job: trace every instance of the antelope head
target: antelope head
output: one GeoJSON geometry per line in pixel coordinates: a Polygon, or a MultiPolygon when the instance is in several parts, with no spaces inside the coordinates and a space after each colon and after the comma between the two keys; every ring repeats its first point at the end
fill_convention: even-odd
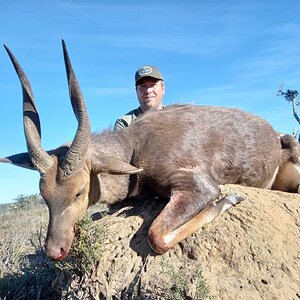
{"type": "Polygon", "coordinates": [[[0,158],[0,162],[11,163],[18,166],[36,170],[40,173],[40,192],[48,207],[49,211],[49,222],[46,243],[46,251],[47,255],[57,260],[62,259],[68,254],[74,237],[74,225],[85,213],[89,205],[89,197],[91,181],[91,175],[96,175],[101,172],[105,172],[117,174],[131,174],[139,172],[140,170],[120,160],[108,157],[103,157],[99,159],[89,157],[88,153],[89,148],[91,131],[87,112],[82,94],[72,67],[65,43],[62,40],[64,58],[67,76],[70,98],[73,110],[78,122],[78,127],[73,141],[54,150],[46,151],[41,147],[41,133],[39,116],[37,110],[34,100],[30,83],[18,62],[10,50],[5,45],[5,48],[13,64],[22,86],[23,96],[23,118],[24,130],[28,152],[17,154],[3,158],[0,158]]]}

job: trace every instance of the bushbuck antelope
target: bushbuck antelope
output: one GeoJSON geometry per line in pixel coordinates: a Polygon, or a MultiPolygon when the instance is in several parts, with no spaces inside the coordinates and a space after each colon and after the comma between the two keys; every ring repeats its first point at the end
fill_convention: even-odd
{"type": "Polygon", "coordinates": [[[141,195],[145,190],[150,189],[159,196],[169,197],[168,203],[150,227],[148,235],[149,245],[158,253],[164,253],[193,232],[239,201],[239,197],[228,197],[216,201],[220,193],[219,184],[234,183],[252,187],[271,188],[282,161],[282,146],[277,134],[267,122],[256,116],[239,110],[219,107],[183,105],[174,105],[159,111],[146,113],[128,128],[117,132],[105,131],[99,134],[91,133],[89,120],[84,101],[67,52],[66,46],[63,40],[63,50],[71,102],[78,124],[77,131],[73,141],[54,150],[46,151],[41,147],[40,122],[29,81],[13,54],[6,48],[21,83],[23,94],[23,119],[28,152],[5,157],[1,161],[36,170],[40,172],[40,191],[49,208],[50,217],[46,241],[46,253],[54,259],[62,259],[67,255],[73,240],[75,222],[83,216],[89,205],[99,201],[109,204],[114,204],[127,197],[141,195]]]}

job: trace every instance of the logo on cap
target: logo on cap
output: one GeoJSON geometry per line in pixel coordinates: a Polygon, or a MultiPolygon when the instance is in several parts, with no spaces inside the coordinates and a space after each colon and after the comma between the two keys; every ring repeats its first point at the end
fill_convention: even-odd
{"type": "Polygon", "coordinates": [[[140,68],[138,72],[140,76],[147,75],[151,73],[152,73],[153,69],[149,66],[145,66],[141,68],[140,68]]]}

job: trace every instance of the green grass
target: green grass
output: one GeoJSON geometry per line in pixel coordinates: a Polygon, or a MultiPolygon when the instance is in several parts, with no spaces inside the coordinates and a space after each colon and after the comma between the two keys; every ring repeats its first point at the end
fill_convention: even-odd
{"type": "Polygon", "coordinates": [[[86,273],[90,272],[91,269],[100,258],[104,249],[105,241],[107,235],[107,231],[105,228],[101,228],[94,222],[90,216],[86,215],[83,219],[78,222],[75,227],[76,236],[73,243],[72,247],[67,258],[62,261],[58,263],[58,267],[64,270],[70,270],[74,271],[78,274],[82,275],[86,273]]]}
{"type": "Polygon", "coordinates": [[[196,264],[190,276],[189,272],[182,267],[177,269],[169,260],[165,259],[162,262],[162,273],[167,277],[170,284],[166,284],[167,298],[170,300],[179,300],[192,299],[187,295],[188,285],[190,280],[193,284],[194,290],[193,300],[200,300],[209,299],[210,289],[206,281],[203,276],[201,266],[196,264]]]}

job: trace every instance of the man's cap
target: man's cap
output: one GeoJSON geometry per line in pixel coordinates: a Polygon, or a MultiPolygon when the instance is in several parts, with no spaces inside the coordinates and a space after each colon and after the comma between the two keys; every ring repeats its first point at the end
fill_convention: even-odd
{"type": "Polygon", "coordinates": [[[141,67],[136,71],[135,76],[135,84],[137,85],[140,80],[145,77],[151,77],[159,80],[163,80],[163,78],[160,72],[157,67],[156,67],[152,65],[146,65],[141,67]]]}

